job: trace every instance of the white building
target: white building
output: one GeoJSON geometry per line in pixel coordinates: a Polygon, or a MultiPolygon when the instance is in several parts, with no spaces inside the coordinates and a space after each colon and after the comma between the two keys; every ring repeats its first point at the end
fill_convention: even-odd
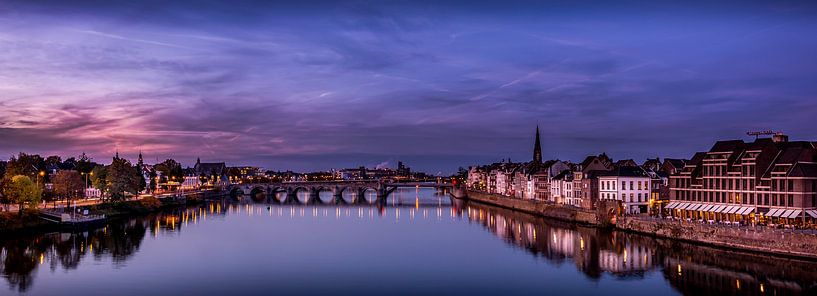
{"type": "Polygon", "coordinates": [[[609,172],[599,175],[599,198],[602,199],[623,201],[622,202],[626,214],[633,214],[646,213],[649,201],[651,189],[650,183],[651,179],[647,173],[642,168],[625,166],[626,167],[620,167],[609,172]]]}
{"type": "Polygon", "coordinates": [[[511,195],[512,193],[510,189],[511,179],[511,175],[503,170],[496,170],[491,173],[495,175],[495,193],[502,195],[511,195]]]}
{"type": "Polygon", "coordinates": [[[565,170],[554,177],[550,182],[550,195],[552,201],[561,204],[566,204],[576,206],[580,206],[580,200],[574,196],[573,179],[573,175],[571,171],[565,170]]]}

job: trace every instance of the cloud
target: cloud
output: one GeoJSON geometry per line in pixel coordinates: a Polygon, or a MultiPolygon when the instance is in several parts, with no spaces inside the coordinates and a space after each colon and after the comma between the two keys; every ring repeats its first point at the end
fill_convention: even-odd
{"type": "Polygon", "coordinates": [[[814,4],[713,3],[679,7],[668,4],[565,3],[561,5],[526,2],[505,3],[449,1],[421,4],[414,2],[367,3],[293,3],[198,1],[124,3],[117,1],[9,1],[1,5],[0,28],[0,155],[21,152],[74,155],[84,151],[106,160],[117,150],[133,157],[139,150],[160,159],[172,157],[190,165],[197,158],[286,169],[309,170],[403,161],[419,170],[454,172],[457,167],[510,157],[519,161],[529,158],[534,126],[538,123],[543,129],[545,156],[573,160],[605,150],[616,158],[687,157],[719,138],[738,138],[749,128],[782,129],[801,139],[816,134],[811,121],[817,87],[809,77],[817,76],[817,41],[802,37],[815,35],[814,4]]]}

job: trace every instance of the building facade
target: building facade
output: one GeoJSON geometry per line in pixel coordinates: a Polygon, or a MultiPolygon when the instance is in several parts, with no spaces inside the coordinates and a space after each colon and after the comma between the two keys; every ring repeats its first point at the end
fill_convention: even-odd
{"type": "Polygon", "coordinates": [[[685,166],[680,173],[670,176],[670,197],[672,201],[667,206],[670,215],[683,218],[744,223],[779,224],[798,224],[813,221],[817,216],[817,152],[815,142],[803,141],[789,141],[786,135],[778,133],[772,138],[757,139],[753,142],[747,143],[741,140],[721,141],[715,143],[709,151],[697,153],[685,166]]]}
{"type": "Polygon", "coordinates": [[[614,200],[618,200],[622,202],[626,214],[635,214],[646,213],[647,211],[651,189],[651,179],[647,173],[641,167],[623,166],[602,174],[598,175],[599,187],[599,195],[601,199],[614,200]]]}

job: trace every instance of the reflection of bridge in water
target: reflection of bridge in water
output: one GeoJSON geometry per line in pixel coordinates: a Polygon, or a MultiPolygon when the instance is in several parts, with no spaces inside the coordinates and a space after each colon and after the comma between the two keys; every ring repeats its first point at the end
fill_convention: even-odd
{"type": "Polygon", "coordinates": [[[249,195],[255,201],[267,201],[271,200],[279,203],[292,204],[306,203],[315,204],[342,204],[349,203],[366,204],[371,202],[366,199],[367,195],[373,197],[374,203],[385,204],[388,196],[400,188],[434,188],[441,192],[446,193],[454,186],[449,183],[439,183],[419,182],[397,183],[372,180],[368,181],[314,181],[246,184],[237,184],[227,188],[231,196],[249,195]],[[331,193],[332,201],[325,201],[320,198],[321,193],[331,193]],[[344,194],[351,195],[352,200],[347,202],[344,198],[344,194]],[[304,201],[299,200],[299,194],[304,197],[304,201]]]}

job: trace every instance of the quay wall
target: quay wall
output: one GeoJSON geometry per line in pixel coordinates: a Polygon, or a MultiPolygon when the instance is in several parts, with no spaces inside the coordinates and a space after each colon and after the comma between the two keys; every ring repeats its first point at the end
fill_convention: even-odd
{"type": "Polygon", "coordinates": [[[554,219],[590,225],[601,225],[596,212],[583,209],[538,201],[512,198],[496,194],[473,191],[467,191],[467,199],[488,204],[554,219]]]}
{"type": "Polygon", "coordinates": [[[613,215],[611,210],[619,205],[599,203],[595,211],[543,202],[513,198],[500,195],[468,190],[466,199],[548,218],[588,225],[603,227],[612,226],[617,230],[642,234],[660,238],[729,249],[817,260],[817,234],[804,233],[795,231],[777,230],[761,227],[755,228],[708,225],[698,223],[623,216],[620,213],[613,215]]]}
{"type": "Polygon", "coordinates": [[[760,228],[745,228],[717,226],[688,222],[653,220],[648,220],[637,218],[625,217],[619,219],[616,228],[621,230],[650,235],[657,237],[693,242],[722,247],[766,253],[771,253],[803,258],[817,259],[817,235],[789,231],[775,230],[760,228]]]}

